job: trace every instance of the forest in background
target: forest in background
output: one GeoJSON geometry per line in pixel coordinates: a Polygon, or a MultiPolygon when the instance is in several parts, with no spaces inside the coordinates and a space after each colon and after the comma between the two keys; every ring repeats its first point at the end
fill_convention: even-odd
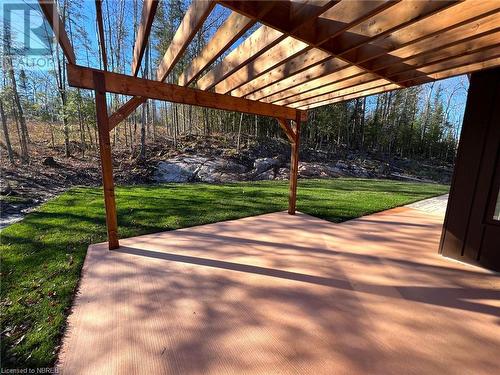
{"type": "MultiPolygon", "coordinates": [[[[458,141],[461,120],[456,114],[464,104],[468,83],[466,76],[447,84],[438,82],[329,105],[309,111],[308,121],[303,127],[301,141],[303,147],[326,152],[345,149],[376,154],[389,159],[394,157],[433,161],[437,163],[452,163],[458,141]]],[[[7,37],[8,33],[3,36],[4,49],[3,76],[0,97],[0,112],[2,123],[2,155],[12,163],[29,163],[32,155],[40,143],[59,152],[62,157],[78,157],[95,156],[97,149],[97,134],[93,91],[69,88],[66,82],[65,57],[54,43],[51,57],[53,69],[46,70],[27,68],[20,64],[15,54],[8,53],[15,47],[15,42],[7,37]]],[[[237,151],[251,142],[284,136],[275,119],[149,100],[112,131],[113,148],[129,153],[130,157],[138,160],[145,159],[150,145],[167,144],[173,148],[177,147],[179,138],[187,135],[222,136],[235,144],[237,151]]],[[[134,40],[140,17],[142,2],[106,0],[102,3],[109,70],[129,75],[134,40]]],[[[100,68],[93,2],[60,0],[59,6],[65,27],[74,46],[79,64],[100,68]]],[[[185,13],[187,3],[180,0],[160,2],[140,75],[147,78],[155,77],[159,59],[164,53],[185,13]]],[[[218,6],[198,33],[167,80],[176,83],[178,77],[200,51],[227,16],[228,11],[218,6]]],[[[112,113],[127,101],[127,96],[112,94],[108,96],[108,112],[112,113]]],[[[208,69],[214,66],[231,51],[229,50],[208,69]]],[[[242,39],[255,30],[257,25],[245,34],[242,39]]],[[[51,30],[47,29],[47,38],[52,38],[51,30]]]]}

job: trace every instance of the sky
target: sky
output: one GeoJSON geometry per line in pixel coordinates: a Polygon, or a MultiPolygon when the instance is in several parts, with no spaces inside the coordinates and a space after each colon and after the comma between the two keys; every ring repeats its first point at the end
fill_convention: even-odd
{"type": "MultiPolygon", "coordinates": [[[[2,20],[2,34],[5,25],[9,18],[12,31],[12,39],[14,43],[24,44],[27,37],[31,48],[45,47],[43,41],[39,38],[36,30],[38,26],[42,25],[43,19],[37,3],[29,0],[0,0],[1,8],[0,20],[2,20]],[[25,21],[25,12],[21,9],[8,12],[4,10],[13,4],[29,8],[29,26],[25,21]]],[[[446,102],[449,95],[453,94],[450,104],[450,121],[457,126],[461,125],[467,94],[468,80],[465,75],[442,80],[438,83],[443,89],[443,96],[446,102]]],[[[78,17],[74,17],[75,23],[72,30],[76,29],[77,24],[87,32],[93,54],[89,56],[90,66],[99,68],[97,56],[98,52],[97,34],[95,22],[95,0],[83,0],[80,8],[76,9],[78,17]]],[[[125,14],[126,30],[130,31],[123,47],[129,59],[132,55],[133,45],[133,7],[132,0],[127,0],[125,14]]],[[[218,4],[207,21],[207,24],[221,22],[229,12],[218,4]]],[[[76,43],[74,47],[78,62],[83,65],[87,65],[87,57],[83,48],[76,43]]],[[[232,46],[231,50],[238,46],[243,38],[241,38],[232,46]]],[[[103,6],[103,11],[106,15],[106,4],[105,0],[103,6]]],[[[110,2],[111,12],[113,15],[113,2],[110,2]]],[[[428,89],[429,85],[425,85],[423,89],[428,89]]],[[[210,31],[215,32],[215,26],[210,31]]],[[[189,5],[185,2],[185,6],[189,5]]]]}

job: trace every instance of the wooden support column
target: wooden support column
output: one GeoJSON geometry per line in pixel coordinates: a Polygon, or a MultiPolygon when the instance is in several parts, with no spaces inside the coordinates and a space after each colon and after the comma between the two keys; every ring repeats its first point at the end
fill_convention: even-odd
{"type": "Polygon", "coordinates": [[[294,139],[291,143],[291,150],[290,173],[289,198],[289,203],[288,212],[290,215],[294,215],[296,211],[297,182],[298,178],[299,147],[300,141],[300,117],[298,113],[295,123],[294,139]]]}
{"type": "Polygon", "coordinates": [[[106,215],[106,220],[109,250],[119,248],[117,225],[117,218],[114,188],[111,149],[109,130],[109,123],[107,111],[105,84],[105,77],[103,73],[99,72],[94,72],[93,77],[95,85],[95,91],[96,111],[98,130],[101,165],[106,215]]]}
{"type": "Polygon", "coordinates": [[[277,118],[278,123],[285,133],[290,142],[291,146],[290,174],[289,197],[289,203],[288,212],[290,215],[294,215],[296,211],[296,200],[297,190],[298,170],[299,152],[300,134],[300,126],[301,118],[305,115],[298,110],[295,121],[295,129],[292,128],[291,121],[289,122],[285,119],[277,118]]]}

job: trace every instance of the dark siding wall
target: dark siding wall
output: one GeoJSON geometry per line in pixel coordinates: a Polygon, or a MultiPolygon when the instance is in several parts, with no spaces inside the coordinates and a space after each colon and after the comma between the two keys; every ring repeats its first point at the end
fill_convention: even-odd
{"type": "Polygon", "coordinates": [[[472,74],[461,136],[443,231],[440,252],[444,255],[472,263],[476,263],[495,270],[500,270],[500,222],[492,221],[492,209],[498,190],[498,180],[500,164],[499,156],[500,148],[500,68],[472,74]]]}

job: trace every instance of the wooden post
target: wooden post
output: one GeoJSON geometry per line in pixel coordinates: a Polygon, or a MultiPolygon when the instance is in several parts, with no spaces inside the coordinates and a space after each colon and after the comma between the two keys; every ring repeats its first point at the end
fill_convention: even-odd
{"type": "Polygon", "coordinates": [[[95,71],[93,77],[95,84],[95,91],[96,111],[98,130],[100,155],[103,186],[106,214],[106,221],[108,237],[108,245],[110,250],[118,248],[119,246],[117,227],[117,218],[114,189],[111,149],[109,130],[109,123],[107,111],[105,84],[105,79],[104,74],[95,71]]]}
{"type": "Polygon", "coordinates": [[[297,182],[298,176],[299,148],[300,138],[300,116],[298,113],[296,120],[295,119],[296,125],[295,130],[293,138],[294,139],[291,143],[291,150],[290,173],[289,198],[289,202],[288,213],[294,216],[296,209],[297,182]]]}

